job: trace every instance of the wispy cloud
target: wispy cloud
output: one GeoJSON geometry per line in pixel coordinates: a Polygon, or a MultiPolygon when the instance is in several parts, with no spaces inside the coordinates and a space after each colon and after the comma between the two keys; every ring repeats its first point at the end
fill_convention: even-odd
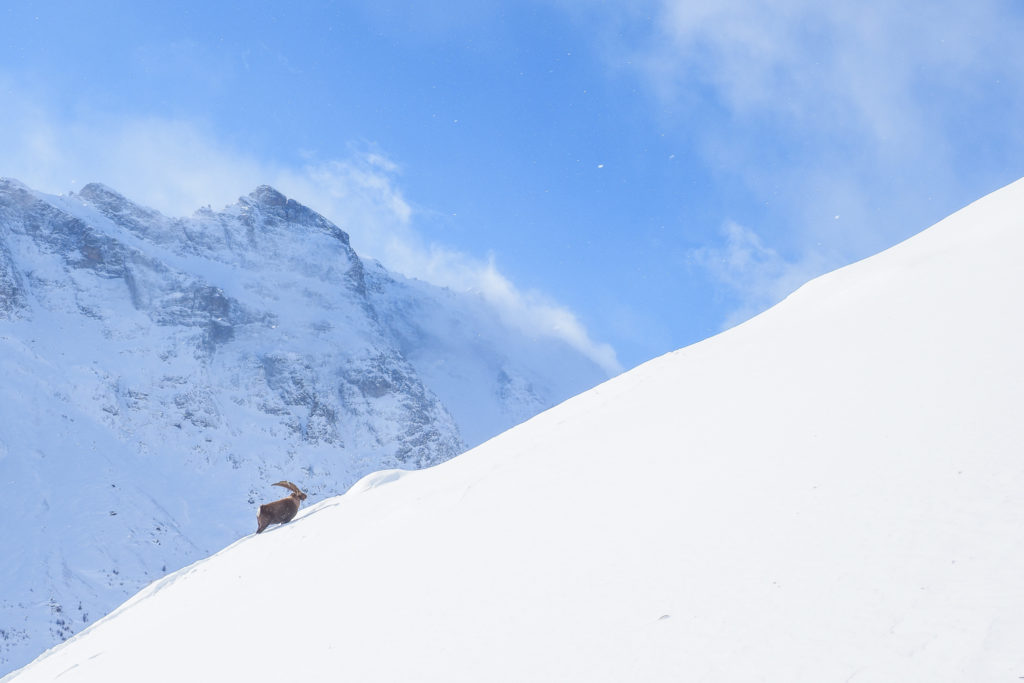
{"type": "Polygon", "coordinates": [[[709,4],[662,0],[652,41],[640,48],[640,63],[666,96],[678,98],[695,84],[710,86],[735,117],[774,115],[783,123],[802,126],[811,135],[824,131],[855,135],[861,144],[872,144],[878,157],[905,156],[908,149],[934,152],[935,131],[949,126],[951,112],[940,98],[977,99],[985,77],[998,77],[1020,85],[1024,78],[1019,69],[1024,58],[1018,39],[1023,23],[1004,2],[843,2],[822,3],[809,0],[729,0],[709,4]]]}
{"type": "Polygon", "coordinates": [[[265,181],[272,167],[218,143],[213,135],[199,123],[155,117],[110,117],[98,114],[68,118],[58,115],[45,98],[6,82],[0,76],[0,91],[4,92],[4,107],[0,108],[0,146],[4,150],[2,174],[16,177],[34,188],[55,193],[76,190],[88,182],[101,181],[140,202],[171,215],[186,215],[206,204],[223,205],[265,181]]]}
{"type": "Polygon", "coordinates": [[[724,326],[729,327],[740,323],[782,299],[820,271],[821,265],[811,257],[795,262],[783,258],[777,251],[766,245],[758,234],[750,229],[730,221],[721,228],[722,243],[694,249],[689,252],[690,260],[708,273],[727,288],[740,303],[726,318],[724,326]]]}
{"type": "Polygon", "coordinates": [[[398,182],[399,166],[380,152],[359,152],[347,160],[312,163],[299,169],[282,171],[277,177],[278,188],[296,197],[316,197],[311,205],[350,231],[355,246],[362,253],[378,259],[400,273],[457,291],[477,293],[496,310],[505,324],[531,335],[560,339],[590,358],[612,376],[623,370],[611,345],[594,341],[576,315],[541,292],[521,289],[500,271],[493,254],[480,258],[443,245],[426,242],[415,228],[416,211],[404,197],[398,182]]]}
{"type": "Polygon", "coordinates": [[[351,234],[354,245],[362,255],[376,258],[396,272],[459,291],[476,293],[489,303],[508,326],[568,343],[613,375],[622,370],[613,347],[593,340],[580,320],[568,309],[539,292],[522,290],[500,271],[493,256],[481,257],[423,240],[416,227],[417,211],[405,197],[399,183],[400,166],[379,150],[354,148],[346,159],[306,160],[286,164],[257,159],[220,142],[210,130],[195,122],[153,117],[140,118],[78,117],[73,121],[63,120],[37,98],[0,79],[0,91],[5,92],[5,105],[0,111],[0,149],[4,149],[2,175],[15,177],[32,187],[55,194],[77,189],[88,182],[101,181],[143,204],[173,216],[188,215],[201,206],[221,207],[265,182],[322,213],[351,234]]]}

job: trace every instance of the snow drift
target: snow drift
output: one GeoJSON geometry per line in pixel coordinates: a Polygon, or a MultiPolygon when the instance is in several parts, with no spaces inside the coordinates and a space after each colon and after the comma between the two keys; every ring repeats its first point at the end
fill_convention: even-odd
{"type": "Polygon", "coordinates": [[[309,676],[366,681],[951,681],[1014,680],[1024,675],[1024,460],[1021,446],[1024,435],[1024,269],[1024,180],[989,196],[901,245],[812,282],[763,315],[712,339],[662,357],[589,391],[442,465],[412,473],[382,472],[365,478],[344,496],[320,502],[287,526],[241,540],[218,554],[152,584],[120,609],[4,681],[263,680],[309,676]]]}

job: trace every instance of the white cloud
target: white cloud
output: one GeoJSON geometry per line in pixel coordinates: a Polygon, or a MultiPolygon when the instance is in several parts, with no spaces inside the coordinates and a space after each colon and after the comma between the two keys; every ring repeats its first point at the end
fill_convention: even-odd
{"type": "Polygon", "coordinates": [[[399,165],[377,150],[354,150],[347,159],[319,161],[307,159],[292,165],[262,161],[226,146],[199,123],[154,117],[113,119],[101,116],[65,121],[0,77],[0,92],[5,92],[5,106],[0,109],[0,149],[5,150],[0,175],[15,177],[33,188],[52,193],[74,190],[91,181],[101,181],[138,202],[172,216],[188,215],[201,206],[223,207],[265,182],[328,217],[349,233],[359,254],[377,259],[397,272],[455,290],[477,292],[494,307],[505,323],[533,334],[562,340],[613,374],[622,370],[611,346],[595,342],[572,312],[538,292],[523,291],[499,271],[493,258],[480,258],[449,247],[425,242],[415,228],[416,212],[398,186],[399,165]]]}

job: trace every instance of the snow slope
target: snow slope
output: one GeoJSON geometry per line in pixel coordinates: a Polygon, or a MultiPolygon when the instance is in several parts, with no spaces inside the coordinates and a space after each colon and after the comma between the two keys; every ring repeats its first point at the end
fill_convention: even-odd
{"type": "Polygon", "coordinates": [[[1024,419],[1024,269],[1024,180],[981,200],[905,243],[810,283],[773,309],[726,333],[648,363],[556,407],[461,456],[427,470],[370,474],[343,496],[319,502],[290,524],[243,540],[148,587],[116,612],[3,681],[243,680],[307,677],[361,681],[876,681],[1000,681],[1024,677],[1024,419]]]}

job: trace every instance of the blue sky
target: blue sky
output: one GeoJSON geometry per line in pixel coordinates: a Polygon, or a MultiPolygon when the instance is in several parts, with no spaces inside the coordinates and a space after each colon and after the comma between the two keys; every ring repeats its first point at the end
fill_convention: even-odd
{"type": "Polygon", "coordinates": [[[1024,6],[1011,2],[814,2],[807,0],[606,3],[595,0],[400,2],[237,3],[19,2],[0,8],[0,172],[44,191],[64,192],[98,180],[171,215],[187,215],[202,205],[222,206],[266,182],[327,215],[351,233],[355,249],[400,272],[456,288],[480,290],[514,324],[567,339],[611,369],[630,366],[706,337],[765,308],[811,277],[888,247],[1024,174],[1024,6]]]}

